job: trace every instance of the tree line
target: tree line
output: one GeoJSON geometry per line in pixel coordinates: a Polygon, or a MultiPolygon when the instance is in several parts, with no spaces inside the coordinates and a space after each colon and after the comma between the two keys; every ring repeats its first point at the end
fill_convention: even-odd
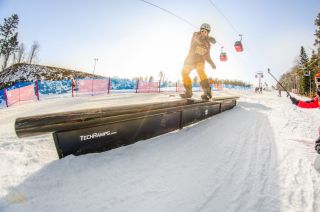
{"type": "MultiPolygon", "coordinates": [[[[158,75],[158,78],[157,78],[153,76],[143,76],[135,77],[131,80],[138,80],[147,82],[151,82],[160,81],[161,83],[171,87],[177,86],[175,81],[171,81],[167,79],[165,74],[164,70],[161,70],[158,75]]],[[[221,79],[215,78],[214,79],[210,78],[208,79],[210,83],[219,84],[223,84],[239,86],[249,87],[253,86],[249,83],[248,83],[238,80],[221,79]]],[[[197,75],[195,75],[192,80],[193,84],[197,84],[200,85],[200,81],[197,75]]],[[[179,79],[178,83],[180,83],[182,84],[179,79]]]]}
{"type": "Polygon", "coordinates": [[[34,41],[30,49],[28,57],[27,55],[25,46],[23,43],[19,43],[18,37],[18,33],[17,29],[18,29],[19,18],[17,14],[14,14],[9,17],[4,19],[4,23],[0,25],[0,61],[3,61],[0,69],[1,71],[8,67],[10,63],[10,57],[11,59],[11,64],[22,63],[27,63],[31,64],[37,56],[40,46],[38,42],[34,41]]]}
{"type": "MultiPolygon", "coordinates": [[[[316,18],[314,22],[316,29],[314,35],[315,36],[314,47],[312,50],[311,56],[308,56],[304,47],[301,45],[299,57],[295,63],[295,64],[287,73],[283,74],[280,78],[280,82],[290,91],[303,95],[312,97],[316,95],[317,90],[314,81],[314,77],[317,72],[320,72],[320,12],[316,18]]],[[[282,89],[278,84],[276,89],[282,89]]]]}

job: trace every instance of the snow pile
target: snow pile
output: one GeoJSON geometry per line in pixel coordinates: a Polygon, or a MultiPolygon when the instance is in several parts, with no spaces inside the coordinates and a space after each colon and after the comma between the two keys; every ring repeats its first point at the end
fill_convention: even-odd
{"type": "Polygon", "coordinates": [[[255,94],[251,93],[242,93],[238,104],[235,108],[194,125],[171,133],[99,154],[90,154],[76,157],[70,156],[58,161],[51,135],[39,136],[31,138],[17,139],[14,133],[13,124],[16,117],[40,113],[99,106],[106,103],[112,105],[143,101],[163,101],[169,97],[163,94],[123,95],[119,94],[106,97],[92,97],[88,103],[80,99],[59,99],[43,101],[37,104],[24,105],[0,110],[0,152],[1,156],[0,167],[0,211],[152,211],[264,211],[320,211],[320,174],[313,169],[313,161],[316,155],[313,149],[313,140],[317,138],[317,128],[320,122],[320,114],[318,110],[306,110],[297,108],[291,104],[289,98],[277,97],[276,93],[255,94]]]}
{"type": "MultiPolygon", "coordinates": [[[[32,82],[36,80],[62,80],[80,78],[89,78],[93,76],[92,74],[76,71],[55,67],[46,66],[30,64],[25,64],[16,64],[6,69],[0,73],[0,83],[7,87],[11,85],[16,82],[20,82],[27,81],[32,82]]],[[[0,89],[4,88],[1,85],[0,89]]],[[[97,77],[99,76],[94,76],[97,77]]]]}

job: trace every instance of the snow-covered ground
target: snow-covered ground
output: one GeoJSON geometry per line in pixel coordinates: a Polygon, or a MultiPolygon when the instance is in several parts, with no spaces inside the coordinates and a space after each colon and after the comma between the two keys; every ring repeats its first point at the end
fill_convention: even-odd
{"type": "Polygon", "coordinates": [[[320,114],[318,109],[311,110],[301,109],[293,106],[287,97],[278,97],[276,92],[259,94],[243,92],[237,106],[233,109],[181,130],[99,154],[89,154],[76,157],[69,156],[59,161],[50,135],[18,139],[14,132],[14,120],[18,117],[44,113],[131,103],[162,101],[176,99],[165,94],[116,94],[105,97],[87,97],[59,99],[53,99],[1,109],[0,115],[0,211],[144,211],[220,212],[225,211],[243,212],[272,211],[320,211],[320,174],[313,169],[313,161],[316,155],[313,149],[313,142],[318,136],[317,128],[320,124],[320,114]]]}

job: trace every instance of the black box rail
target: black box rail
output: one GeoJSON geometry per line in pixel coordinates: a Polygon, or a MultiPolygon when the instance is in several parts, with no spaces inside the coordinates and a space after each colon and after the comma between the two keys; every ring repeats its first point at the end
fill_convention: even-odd
{"type": "Polygon", "coordinates": [[[137,105],[109,107],[48,114],[26,117],[17,118],[15,124],[16,133],[18,137],[22,137],[38,135],[48,133],[53,133],[54,142],[60,159],[61,158],[71,154],[76,155],[105,151],[122,146],[131,144],[141,140],[147,139],[179,129],[222,112],[233,108],[236,104],[237,97],[219,97],[213,101],[189,100],[181,100],[159,103],[135,104],[137,105]]]}

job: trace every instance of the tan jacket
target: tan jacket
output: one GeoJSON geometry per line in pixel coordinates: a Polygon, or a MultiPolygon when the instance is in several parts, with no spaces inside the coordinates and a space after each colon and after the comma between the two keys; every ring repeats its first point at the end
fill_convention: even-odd
{"type": "Polygon", "coordinates": [[[210,55],[210,50],[211,44],[209,43],[215,44],[216,42],[216,40],[212,37],[209,36],[205,37],[201,37],[201,36],[200,32],[195,32],[193,35],[190,47],[189,53],[186,59],[185,60],[185,64],[192,65],[194,65],[198,63],[207,61],[209,64],[213,64],[213,62],[210,55]]]}

